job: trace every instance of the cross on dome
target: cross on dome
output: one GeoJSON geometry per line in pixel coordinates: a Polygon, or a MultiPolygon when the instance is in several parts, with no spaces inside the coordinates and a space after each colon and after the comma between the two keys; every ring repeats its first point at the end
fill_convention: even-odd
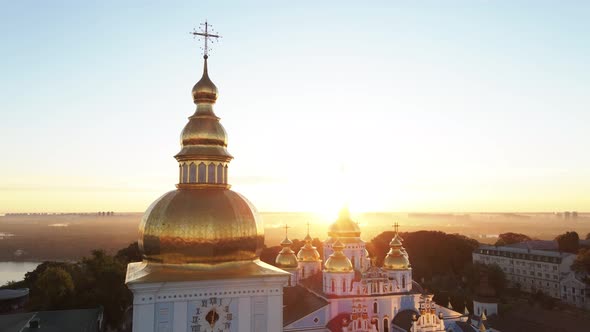
{"type": "Polygon", "coordinates": [[[195,28],[191,33],[195,38],[203,38],[204,46],[200,48],[203,50],[203,55],[206,59],[208,56],[210,47],[208,43],[213,43],[221,37],[219,34],[215,33],[210,24],[206,21],[200,24],[198,32],[195,28]]]}

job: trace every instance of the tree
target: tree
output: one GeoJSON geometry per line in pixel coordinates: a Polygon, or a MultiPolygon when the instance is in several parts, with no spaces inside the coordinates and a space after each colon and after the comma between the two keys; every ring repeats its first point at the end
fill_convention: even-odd
{"type": "Polygon", "coordinates": [[[500,234],[498,239],[494,245],[497,246],[503,246],[511,244],[524,242],[533,240],[530,237],[524,234],[509,232],[508,233],[504,233],[500,234]]]}
{"type": "Polygon", "coordinates": [[[476,263],[471,265],[466,266],[464,273],[466,285],[475,294],[480,286],[482,276],[487,276],[489,285],[495,292],[498,297],[506,290],[507,280],[505,273],[497,264],[490,264],[488,265],[480,263],[476,263]]]}
{"type": "Polygon", "coordinates": [[[586,234],[585,240],[590,240],[590,232],[586,234]]]}
{"type": "Polygon", "coordinates": [[[119,260],[122,264],[127,264],[131,262],[141,262],[142,260],[142,256],[138,246],[138,242],[137,241],[132,243],[126,248],[122,249],[119,250],[115,256],[115,258],[119,260]]]}
{"type": "Polygon", "coordinates": [[[581,249],[578,253],[575,260],[572,265],[571,268],[573,271],[585,273],[590,274],[590,249],[581,249]]]}
{"type": "Polygon", "coordinates": [[[579,246],[579,235],[574,231],[569,231],[565,233],[557,236],[555,239],[558,243],[559,250],[565,252],[573,253],[577,253],[579,246]]]}
{"type": "MultiPolygon", "coordinates": [[[[407,252],[413,269],[412,273],[415,280],[420,280],[423,278],[430,280],[434,277],[442,278],[445,275],[450,275],[456,278],[462,274],[466,265],[471,264],[472,258],[472,253],[478,246],[477,241],[458,234],[448,234],[438,231],[417,231],[419,232],[403,233],[400,234],[403,239],[403,245],[407,252]]],[[[385,256],[389,250],[389,243],[395,233],[391,231],[386,231],[377,236],[367,244],[367,248],[378,266],[382,265],[385,256]]]]}
{"type": "Polygon", "coordinates": [[[73,301],[74,289],[74,283],[72,277],[65,269],[58,267],[49,267],[40,274],[35,283],[36,288],[40,291],[39,298],[42,300],[38,302],[42,310],[47,310],[64,309],[73,301]]]}

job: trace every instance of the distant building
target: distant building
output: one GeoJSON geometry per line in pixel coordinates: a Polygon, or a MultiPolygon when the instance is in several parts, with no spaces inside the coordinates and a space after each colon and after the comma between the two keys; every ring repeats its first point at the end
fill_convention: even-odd
{"type": "Polygon", "coordinates": [[[577,274],[573,272],[570,272],[560,281],[561,300],[567,303],[583,309],[590,309],[590,288],[588,284],[583,280],[585,276],[577,274]]]}
{"type": "Polygon", "coordinates": [[[578,307],[590,309],[589,303],[590,287],[582,280],[583,276],[577,275],[571,271],[571,266],[576,258],[575,254],[546,250],[528,249],[504,246],[492,246],[484,245],[473,251],[473,261],[485,264],[497,264],[504,272],[511,286],[518,287],[523,291],[532,293],[539,291],[567,303],[578,307]]]}
{"type": "Polygon", "coordinates": [[[515,287],[520,286],[521,291],[530,292],[535,292],[539,290],[555,298],[561,298],[559,288],[561,279],[571,271],[570,268],[577,255],[552,251],[516,248],[501,246],[496,247],[494,246],[484,245],[473,251],[473,263],[477,262],[485,264],[497,264],[504,272],[511,286],[515,287]]]}

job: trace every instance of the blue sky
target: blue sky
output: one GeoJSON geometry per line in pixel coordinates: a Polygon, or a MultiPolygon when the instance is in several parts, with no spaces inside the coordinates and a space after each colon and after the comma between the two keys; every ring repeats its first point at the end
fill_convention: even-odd
{"type": "Polygon", "coordinates": [[[0,109],[1,115],[0,212],[37,211],[143,211],[157,196],[175,187],[178,166],[172,157],[179,149],[179,133],[194,110],[189,90],[201,75],[202,61],[198,44],[188,33],[206,18],[224,38],[214,47],[210,61],[210,75],[221,91],[216,110],[229,134],[229,150],[236,158],[229,167],[233,188],[249,197],[261,210],[333,210],[345,201],[358,210],[433,211],[537,211],[588,210],[590,179],[589,131],[590,127],[590,41],[590,3],[582,1],[481,1],[289,2],[169,1],[104,1],[99,3],[4,1],[0,17],[3,46],[0,55],[0,109]]]}

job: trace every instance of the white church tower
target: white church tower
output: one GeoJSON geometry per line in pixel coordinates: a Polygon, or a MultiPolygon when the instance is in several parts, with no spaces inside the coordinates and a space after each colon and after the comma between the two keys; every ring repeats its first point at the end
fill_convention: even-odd
{"type": "Polygon", "coordinates": [[[228,165],[232,158],[227,149],[226,132],[212,109],[218,97],[217,88],[209,78],[207,64],[207,41],[218,36],[211,33],[206,22],[203,31],[193,33],[205,39],[203,76],[192,89],[193,100],[197,107],[181,134],[181,150],[175,157],[179,164],[179,182],[173,190],[158,198],[145,212],[139,228],[139,246],[143,256],[143,262],[129,264],[126,279],[127,286],[133,293],[133,332],[175,332],[228,331],[239,332],[282,331],[283,285],[288,282],[289,273],[260,261],[259,257],[264,241],[264,228],[257,210],[245,197],[231,190],[228,181],[228,165]]]}

